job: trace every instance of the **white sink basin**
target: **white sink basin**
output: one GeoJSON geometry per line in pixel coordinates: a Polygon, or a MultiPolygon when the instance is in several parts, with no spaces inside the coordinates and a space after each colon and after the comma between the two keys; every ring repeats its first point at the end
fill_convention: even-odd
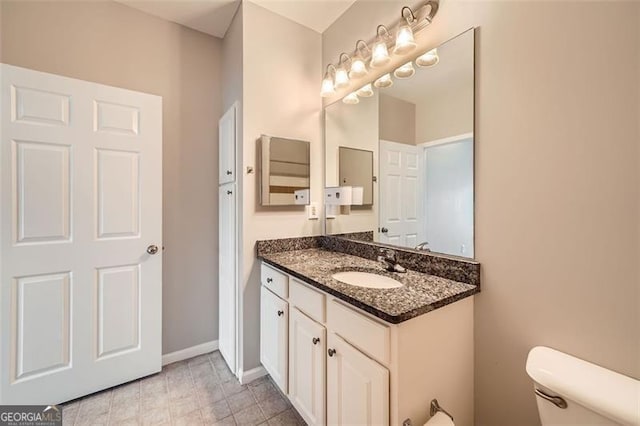
{"type": "Polygon", "coordinates": [[[341,272],[333,274],[332,277],[338,281],[351,285],[362,287],[380,289],[398,288],[402,286],[402,283],[392,278],[385,276],[372,273],[356,271],[348,271],[346,272],[341,272]]]}

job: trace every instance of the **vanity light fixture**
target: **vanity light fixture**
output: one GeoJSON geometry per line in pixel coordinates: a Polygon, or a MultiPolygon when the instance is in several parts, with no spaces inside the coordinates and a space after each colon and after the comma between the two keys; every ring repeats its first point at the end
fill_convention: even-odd
{"type": "Polygon", "coordinates": [[[345,53],[340,54],[340,60],[339,65],[335,73],[335,83],[334,85],[335,89],[340,89],[349,86],[349,78],[347,70],[347,64],[350,60],[350,57],[345,53]]]}
{"type": "Polygon", "coordinates": [[[388,51],[387,44],[387,39],[391,38],[387,28],[383,25],[379,25],[377,28],[377,36],[376,41],[372,49],[372,56],[370,64],[371,68],[379,68],[387,64],[391,61],[388,51]]]}
{"type": "Polygon", "coordinates": [[[390,74],[387,73],[379,78],[374,82],[374,86],[378,88],[385,88],[389,87],[393,85],[393,81],[391,78],[390,74]]]}
{"type": "Polygon", "coordinates": [[[365,62],[365,58],[371,53],[366,43],[362,40],[358,40],[356,43],[355,55],[352,59],[351,66],[349,73],[349,77],[353,79],[358,78],[364,77],[367,73],[367,68],[365,62]]]}
{"type": "Polygon", "coordinates": [[[401,17],[404,22],[399,28],[396,36],[396,40],[393,52],[395,54],[401,55],[406,54],[415,49],[417,45],[414,36],[412,25],[416,20],[416,18],[411,8],[404,6],[401,11],[401,17]],[[404,13],[408,11],[408,14],[404,13]]]}
{"type": "Polygon", "coordinates": [[[396,78],[403,79],[409,78],[415,74],[415,70],[411,61],[409,61],[395,70],[394,75],[396,78]]]}
{"type": "Polygon", "coordinates": [[[357,92],[352,92],[344,97],[343,99],[343,103],[351,105],[357,104],[359,103],[359,99],[357,94],[355,93],[357,92]]]}
{"type": "MultiPolygon", "coordinates": [[[[326,97],[335,95],[336,90],[346,88],[350,85],[351,80],[366,77],[369,68],[383,68],[391,62],[389,48],[393,47],[393,54],[403,56],[413,51],[417,46],[415,35],[431,24],[439,9],[439,0],[424,0],[421,5],[414,9],[406,6],[401,9],[401,18],[388,28],[397,28],[395,39],[385,25],[378,25],[375,38],[370,42],[358,40],[352,57],[345,53],[341,54],[337,68],[332,66],[327,68],[322,84],[321,96],[326,97]]],[[[415,60],[416,65],[423,67],[435,65],[438,61],[437,50],[433,49],[415,60]]],[[[408,78],[415,72],[413,65],[405,63],[394,72],[398,78],[408,78]]],[[[377,87],[390,87],[393,83],[390,75],[386,74],[375,81],[373,85],[377,87]]],[[[366,89],[363,96],[369,93],[366,89]]]]}
{"type": "Polygon", "coordinates": [[[356,91],[356,94],[360,97],[370,97],[374,95],[373,89],[371,83],[368,83],[356,91]]]}
{"type": "Polygon", "coordinates": [[[323,79],[320,93],[322,97],[327,97],[331,96],[335,94],[334,80],[331,73],[335,74],[335,67],[331,64],[329,64],[326,71],[323,79]]]}
{"type": "Polygon", "coordinates": [[[437,47],[431,50],[416,58],[416,64],[420,67],[427,67],[435,65],[439,62],[439,57],[437,51],[437,47]]]}

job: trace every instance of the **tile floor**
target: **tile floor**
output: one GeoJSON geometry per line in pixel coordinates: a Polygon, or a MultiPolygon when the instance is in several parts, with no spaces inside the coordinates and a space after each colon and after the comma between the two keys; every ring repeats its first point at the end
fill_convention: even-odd
{"type": "Polygon", "coordinates": [[[70,425],[243,425],[306,425],[302,419],[268,376],[256,380],[246,385],[241,385],[228,368],[219,351],[214,352],[165,366],[160,373],[63,404],[63,424],[70,425]]]}

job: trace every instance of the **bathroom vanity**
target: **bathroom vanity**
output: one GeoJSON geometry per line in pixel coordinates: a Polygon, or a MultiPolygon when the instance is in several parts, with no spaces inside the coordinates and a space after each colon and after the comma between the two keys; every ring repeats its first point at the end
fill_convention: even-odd
{"type": "Polygon", "coordinates": [[[473,296],[479,290],[479,286],[410,270],[403,274],[386,272],[376,261],[319,247],[257,254],[261,260],[261,363],[308,424],[383,424],[401,425],[407,418],[415,425],[422,425],[429,417],[429,402],[435,398],[453,415],[458,425],[471,425],[473,416],[473,296]],[[346,271],[365,271],[398,280],[402,285],[396,288],[378,289],[343,283],[333,278],[333,274],[346,271]]]}

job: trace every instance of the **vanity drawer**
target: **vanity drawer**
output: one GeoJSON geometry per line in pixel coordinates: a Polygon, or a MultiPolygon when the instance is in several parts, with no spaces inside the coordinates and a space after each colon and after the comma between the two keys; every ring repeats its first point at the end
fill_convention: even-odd
{"type": "Polygon", "coordinates": [[[390,331],[389,327],[379,323],[333,299],[327,303],[327,324],[328,328],[335,332],[351,344],[387,366],[390,360],[390,331]]]}
{"type": "Polygon", "coordinates": [[[292,279],[289,288],[289,302],[310,317],[323,324],[325,320],[325,295],[311,288],[305,284],[295,279],[292,279]]]}
{"type": "Polygon", "coordinates": [[[288,297],[288,275],[269,266],[263,262],[261,265],[261,281],[262,285],[263,285],[282,298],[287,299],[288,297]]]}

